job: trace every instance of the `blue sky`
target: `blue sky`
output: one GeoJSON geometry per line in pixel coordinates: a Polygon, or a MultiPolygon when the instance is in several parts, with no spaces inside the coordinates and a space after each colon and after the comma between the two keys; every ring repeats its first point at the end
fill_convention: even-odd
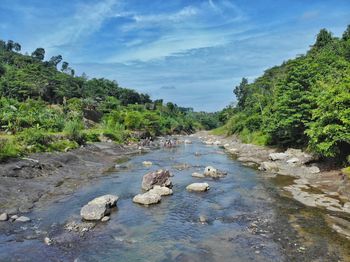
{"type": "Polygon", "coordinates": [[[104,77],[116,80],[122,86],[149,93],[154,99],[163,98],[183,106],[191,106],[197,110],[214,111],[222,108],[235,100],[232,90],[242,77],[247,77],[251,81],[269,67],[280,64],[285,60],[305,52],[314,41],[316,35],[321,28],[327,28],[339,37],[350,22],[350,0],[344,0],[288,0],[145,0],[0,0],[0,39],[12,39],[22,44],[22,51],[32,52],[36,47],[44,47],[48,58],[53,55],[61,54],[80,75],[83,71],[90,77],[104,77]]]}

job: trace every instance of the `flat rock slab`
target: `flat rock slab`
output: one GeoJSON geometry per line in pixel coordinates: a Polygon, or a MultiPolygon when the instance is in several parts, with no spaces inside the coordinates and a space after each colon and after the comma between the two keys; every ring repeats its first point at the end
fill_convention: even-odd
{"type": "Polygon", "coordinates": [[[171,189],[167,187],[162,187],[158,185],[156,185],[148,192],[150,193],[157,194],[161,196],[172,195],[173,193],[172,189],[171,189]]]}
{"type": "Polygon", "coordinates": [[[193,183],[189,185],[185,188],[189,191],[203,192],[209,190],[209,188],[210,188],[208,183],[193,183]]]}
{"type": "Polygon", "coordinates": [[[96,198],[89,202],[88,204],[95,205],[106,205],[108,207],[112,207],[116,206],[117,202],[119,198],[119,197],[115,195],[108,194],[96,198]]]}
{"type": "Polygon", "coordinates": [[[205,178],[204,174],[198,173],[199,172],[194,172],[193,174],[192,172],[192,177],[201,178],[205,178]]]}
{"type": "Polygon", "coordinates": [[[145,192],[147,193],[137,195],[133,198],[133,202],[136,203],[144,205],[149,205],[159,203],[161,200],[161,196],[158,194],[153,193],[149,192],[145,192]]]}
{"type": "Polygon", "coordinates": [[[21,216],[19,217],[14,221],[19,222],[24,222],[22,223],[26,222],[30,222],[31,220],[31,219],[25,216],[21,216]]]}

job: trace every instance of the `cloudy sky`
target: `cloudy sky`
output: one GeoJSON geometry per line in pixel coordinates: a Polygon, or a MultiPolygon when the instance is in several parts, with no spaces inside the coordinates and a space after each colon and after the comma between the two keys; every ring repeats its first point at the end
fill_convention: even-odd
{"type": "Polygon", "coordinates": [[[0,0],[0,39],[12,39],[22,44],[22,51],[32,52],[37,46],[45,48],[48,58],[53,55],[61,54],[76,70],[80,75],[83,71],[90,77],[104,77],[116,80],[122,86],[149,93],[154,99],[159,98],[175,102],[180,105],[193,107],[197,110],[214,111],[222,108],[234,101],[232,90],[242,77],[247,77],[251,81],[269,67],[279,64],[288,59],[305,52],[314,41],[316,33],[322,28],[328,28],[338,37],[350,22],[350,0],[344,0],[221,0],[54,0],[0,0]]]}

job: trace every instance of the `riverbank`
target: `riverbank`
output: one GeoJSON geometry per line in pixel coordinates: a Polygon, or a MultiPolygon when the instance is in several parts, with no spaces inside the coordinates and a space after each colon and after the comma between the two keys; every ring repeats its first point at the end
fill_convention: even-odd
{"type": "Polygon", "coordinates": [[[338,216],[348,216],[350,213],[350,184],[348,178],[341,174],[341,169],[332,169],[327,164],[320,161],[314,156],[300,150],[290,149],[284,152],[279,152],[278,149],[265,147],[249,144],[244,144],[234,137],[228,137],[213,135],[209,132],[200,132],[195,135],[208,145],[215,145],[223,147],[227,153],[232,155],[238,161],[244,165],[259,169],[269,176],[283,175],[292,177],[292,183],[283,187],[283,194],[287,195],[307,206],[325,209],[330,212],[331,227],[338,232],[350,238],[350,223],[342,217],[339,221],[338,216]]]}
{"type": "Polygon", "coordinates": [[[156,148],[158,144],[154,143],[147,147],[141,147],[135,143],[130,145],[120,145],[110,142],[100,142],[87,145],[83,147],[68,152],[46,153],[33,154],[25,158],[10,160],[4,163],[0,164],[0,210],[9,214],[20,214],[29,212],[35,206],[39,207],[61,199],[73,193],[79,188],[98,179],[102,176],[108,175],[108,171],[114,171],[117,164],[126,160],[133,155],[148,151],[152,148],[156,148]]]}

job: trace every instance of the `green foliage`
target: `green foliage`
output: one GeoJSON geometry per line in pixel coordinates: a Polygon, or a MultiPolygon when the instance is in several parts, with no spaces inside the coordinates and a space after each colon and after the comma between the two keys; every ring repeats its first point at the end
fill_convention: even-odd
{"type": "Polygon", "coordinates": [[[0,161],[2,161],[12,157],[17,157],[21,152],[20,146],[12,139],[8,139],[0,138],[0,161]]]}
{"type": "Polygon", "coordinates": [[[39,128],[27,128],[18,135],[18,139],[20,140],[22,144],[26,145],[26,151],[32,153],[32,152],[36,152],[45,151],[47,147],[52,140],[52,137],[47,133],[43,130],[39,128]]]}
{"type": "Polygon", "coordinates": [[[65,151],[79,147],[79,145],[77,142],[65,139],[63,140],[58,140],[51,142],[48,146],[48,151],[57,151],[61,152],[65,151]]]}
{"type": "Polygon", "coordinates": [[[223,120],[230,116],[225,126],[228,134],[237,134],[244,142],[262,144],[270,144],[285,147],[298,147],[307,148],[325,157],[336,157],[343,159],[350,154],[350,51],[349,33],[350,26],[348,26],[341,39],[333,38],[331,33],[323,28],[317,36],[316,42],[307,54],[285,62],[281,65],[269,69],[252,83],[248,84],[247,80],[243,79],[240,85],[235,88],[237,103],[236,107],[229,111],[223,111],[223,120]]]}
{"type": "Polygon", "coordinates": [[[79,144],[84,144],[85,140],[86,142],[86,137],[84,131],[83,133],[84,128],[84,124],[83,123],[80,119],[76,118],[77,119],[73,119],[66,122],[64,129],[65,134],[66,134],[69,139],[78,143],[79,144]]]}

